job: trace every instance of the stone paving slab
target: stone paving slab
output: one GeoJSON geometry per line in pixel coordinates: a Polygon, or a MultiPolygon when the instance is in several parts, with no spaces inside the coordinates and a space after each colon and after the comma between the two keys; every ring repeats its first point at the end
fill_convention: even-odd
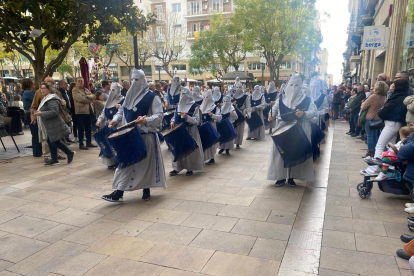
{"type": "MultiPolygon", "coordinates": [[[[124,203],[103,202],[100,197],[110,191],[114,170],[109,170],[100,163],[97,149],[79,152],[72,164],[45,168],[40,158],[19,158],[0,164],[0,276],[30,275],[67,276],[143,275],[180,276],[211,275],[216,276],[272,275],[289,276],[331,276],[410,275],[408,262],[395,256],[395,250],[404,246],[399,237],[401,233],[407,232],[406,215],[403,211],[404,203],[409,202],[408,198],[383,193],[374,186],[371,199],[360,200],[355,187],[362,179],[358,172],[365,167],[361,157],[366,146],[345,135],[346,125],[335,121],[327,133],[325,141],[321,144],[322,154],[315,164],[315,181],[309,184],[299,180],[296,188],[285,186],[277,188],[266,179],[268,158],[272,143],[268,133],[265,141],[244,141],[242,149],[232,151],[230,157],[218,154],[215,165],[206,167],[204,172],[196,172],[191,178],[182,174],[173,178],[167,175],[168,189],[153,189],[150,202],[142,202],[141,191],[125,192],[124,203]]],[[[170,154],[163,144],[162,153],[167,172],[172,170],[170,154]]]]}

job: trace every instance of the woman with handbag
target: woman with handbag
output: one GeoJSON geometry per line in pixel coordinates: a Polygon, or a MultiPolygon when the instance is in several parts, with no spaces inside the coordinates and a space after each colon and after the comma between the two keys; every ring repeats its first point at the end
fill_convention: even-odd
{"type": "Polygon", "coordinates": [[[364,158],[369,156],[374,158],[376,144],[377,144],[382,120],[378,117],[378,112],[384,105],[385,98],[388,91],[388,86],[385,82],[379,81],[375,84],[374,90],[372,95],[370,96],[362,103],[361,108],[362,111],[367,111],[365,123],[365,129],[367,134],[367,138],[368,150],[366,154],[362,156],[364,158]]]}
{"type": "Polygon", "coordinates": [[[47,166],[51,166],[59,163],[58,158],[57,149],[62,150],[67,155],[68,165],[72,162],[75,153],[67,148],[60,140],[70,134],[70,129],[63,119],[61,114],[63,109],[60,98],[56,94],[52,93],[50,85],[46,83],[42,83],[41,90],[43,98],[39,105],[38,109],[33,115],[37,117],[37,121],[39,132],[39,139],[42,141],[47,141],[51,155],[51,160],[44,165],[47,166]]]}
{"type": "Polygon", "coordinates": [[[380,165],[382,165],[381,158],[382,152],[386,149],[386,145],[390,142],[394,145],[396,143],[398,132],[402,126],[406,124],[405,120],[407,109],[404,104],[404,100],[408,95],[408,89],[409,85],[408,81],[402,79],[398,79],[394,82],[395,88],[391,95],[386,101],[384,107],[378,111],[379,118],[383,120],[385,125],[381,133],[375,148],[375,153],[374,158],[369,160],[379,165],[373,165],[368,167],[365,171],[361,171],[361,173],[375,174],[380,172],[380,165]]]}

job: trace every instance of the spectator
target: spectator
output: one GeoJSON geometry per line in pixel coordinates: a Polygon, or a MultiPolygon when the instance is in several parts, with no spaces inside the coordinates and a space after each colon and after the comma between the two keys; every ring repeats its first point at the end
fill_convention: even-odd
{"type": "Polygon", "coordinates": [[[405,104],[407,108],[406,121],[407,124],[414,123],[414,96],[412,95],[408,95],[404,100],[404,106],[405,104]]]}
{"type": "Polygon", "coordinates": [[[110,86],[110,85],[109,81],[104,80],[103,82],[102,80],[102,90],[101,90],[104,96],[104,100],[107,101],[109,96],[110,86]]]}
{"type": "Polygon", "coordinates": [[[345,106],[345,110],[344,113],[346,114],[346,118],[349,120],[349,124],[350,128],[349,132],[345,134],[351,135],[355,133],[355,128],[354,121],[352,117],[352,108],[351,110],[352,103],[354,100],[357,94],[357,88],[353,88],[350,93],[350,96],[345,106]]]}
{"type": "MultiPolygon", "coordinates": [[[[69,96],[67,91],[68,85],[68,83],[64,80],[60,80],[58,85],[59,85],[58,91],[61,93],[62,97],[66,104],[65,107],[69,112],[70,113],[71,108],[71,104],[69,96]]],[[[63,139],[63,142],[70,143],[74,143],[75,141],[71,139],[70,139],[69,135],[63,139]]]]}
{"type": "Polygon", "coordinates": [[[333,120],[335,120],[339,118],[340,105],[341,105],[343,93],[342,87],[340,86],[338,90],[337,86],[334,86],[333,97],[334,110],[333,108],[334,113],[333,116],[334,114],[333,120]]]}
{"type": "MultiPolygon", "coordinates": [[[[409,81],[409,73],[405,71],[402,71],[400,72],[396,75],[395,80],[400,79],[407,81],[409,83],[410,79],[409,81]]],[[[407,91],[408,95],[413,95],[413,86],[412,88],[409,84],[409,88],[408,86],[407,91]]]]}
{"type": "Polygon", "coordinates": [[[359,84],[357,90],[357,95],[353,101],[351,107],[351,109],[353,124],[355,128],[351,137],[354,137],[359,136],[361,128],[359,127],[357,127],[359,117],[359,113],[361,108],[362,101],[366,98],[364,91],[364,86],[361,84],[359,84]]]}
{"type": "Polygon", "coordinates": [[[91,139],[91,125],[93,113],[91,105],[92,101],[95,100],[95,95],[92,94],[88,89],[84,88],[84,79],[81,77],[77,78],[76,87],[73,87],[72,94],[74,101],[76,117],[78,128],[79,145],[79,149],[86,150],[90,147],[96,147],[96,145],[93,145],[91,139]],[[86,147],[84,144],[84,132],[86,135],[86,147]]]}
{"type": "Polygon", "coordinates": [[[95,107],[95,114],[97,120],[100,115],[101,115],[104,108],[104,96],[102,92],[101,91],[97,91],[99,92],[96,92],[95,97],[96,98],[93,102],[95,107]]]}
{"type": "Polygon", "coordinates": [[[155,92],[155,84],[152,82],[150,82],[148,83],[149,89],[151,92],[155,92]]]}
{"type": "Polygon", "coordinates": [[[24,90],[23,94],[23,98],[24,118],[25,124],[29,125],[32,137],[32,148],[34,157],[42,157],[42,145],[39,141],[38,130],[37,124],[31,123],[31,113],[30,109],[35,95],[35,85],[31,79],[22,79],[22,89],[24,90]]]}
{"type": "Polygon", "coordinates": [[[73,88],[76,86],[76,85],[77,84],[72,82],[69,87],[68,91],[68,95],[70,103],[70,112],[72,119],[72,129],[74,136],[76,142],[78,137],[77,132],[77,121],[76,117],[74,101],[72,93],[73,88]]]}
{"type": "Polygon", "coordinates": [[[366,97],[367,99],[371,94],[370,89],[368,85],[364,85],[364,89],[366,97]]]}
{"type": "Polygon", "coordinates": [[[377,81],[373,90],[373,94],[364,101],[361,106],[361,110],[367,110],[365,128],[367,135],[368,152],[362,157],[364,158],[369,156],[374,158],[375,151],[375,147],[378,141],[379,129],[371,130],[369,126],[372,123],[376,123],[380,121],[378,114],[379,109],[383,107],[386,95],[389,87],[385,82],[381,81],[377,81]]]}
{"type": "MultiPolygon", "coordinates": [[[[403,176],[404,180],[405,180],[411,183],[414,183],[414,135],[411,135],[411,136],[407,144],[403,145],[400,149],[397,155],[398,159],[403,162],[408,163],[407,168],[403,176]]],[[[409,126],[412,130],[414,128],[414,124],[409,124],[409,126]]]]}
{"type": "Polygon", "coordinates": [[[51,158],[49,162],[44,165],[47,166],[51,166],[57,164],[59,164],[57,150],[58,148],[64,152],[67,156],[69,165],[72,161],[75,153],[67,148],[60,140],[70,133],[70,129],[61,117],[60,114],[60,110],[62,107],[61,99],[53,93],[51,86],[47,83],[42,83],[41,88],[43,98],[39,105],[38,110],[34,114],[37,118],[37,122],[39,129],[39,139],[47,141],[51,154],[51,158]]]}
{"type": "Polygon", "coordinates": [[[382,73],[378,75],[376,80],[379,81],[381,81],[386,82],[387,80],[387,75],[384,73],[382,73]]]}
{"type": "Polygon", "coordinates": [[[2,93],[2,98],[0,100],[2,102],[3,106],[7,108],[8,104],[8,102],[7,95],[4,93],[2,93]]]}
{"type": "Polygon", "coordinates": [[[130,87],[131,86],[129,81],[123,81],[122,84],[123,87],[121,91],[121,95],[125,97],[130,87]]]}
{"type": "MultiPolygon", "coordinates": [[[[404,104],[404,100],[408,95],[408,89],[409,85],[408,81],[396,77],[397,80],[394,82],[395,88],[393,92],[390,97],[386,101],[384,107],[380,110],[378,114],[380,118],[384,121],[385,125],[384,129],[383,129],[379,138],[375,149],[375,153],[374,157],[380,159],[383,151],[386,149],[386,145],[390,142],[394,144],[396,143],[398,132],[401,127],[405,124],[405,120],[407,109],[404,104]]],[[[378,165],[374,165],[368,167],[364,172],[371,174],[379,173],[380,169],[378,165]]],[[[378,164],[381,165],[381,163],[379,160],[378,164]]]]}

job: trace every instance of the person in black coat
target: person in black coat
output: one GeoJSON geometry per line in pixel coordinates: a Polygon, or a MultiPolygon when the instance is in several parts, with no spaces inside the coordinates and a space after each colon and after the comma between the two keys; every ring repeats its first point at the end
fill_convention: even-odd
{"type": "MultiPolygon", "coordinates": [[[[403,176],[404,180],[405,180],[411,183],[414,183],[414,135],[408,136],[412,139],[408,140],[408,142],[401,147],[397,155],[398,159],[403,162],[407,164],[407,167],[405,172],[403,176]]],[[[410,124],[410,128],[414,128],[414,124],[410,124]]]]}
{"type": "Polygon", "coordinates": [[[353,101],[351,105],[351,111],[352,115],[353,125],[355,128],[351,137],[355,137],[359,135],[361,130],[361,128],[357,126],[358,121],[359,117],[359,113],[361,108],[362,101],[365,100],[366,96],[364,91],[364,87],[363,85],[359,85],[357,89],[357,95],[353,101]]]}

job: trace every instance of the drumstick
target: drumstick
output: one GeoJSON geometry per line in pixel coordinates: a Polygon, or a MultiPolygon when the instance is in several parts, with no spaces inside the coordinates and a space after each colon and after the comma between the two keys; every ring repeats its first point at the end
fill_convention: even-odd
{"type": "MultiPolygon", "coordinates": [[[[131,126],[137,123],[134,121],[136,120],[132,121],[131,122],[124,125],[118,128],[118,130],[124,128],[129,127],[127,126],[131,126]]],[[[146,116],[143,116],[143,118],[146,118],[146,116]]]]}

